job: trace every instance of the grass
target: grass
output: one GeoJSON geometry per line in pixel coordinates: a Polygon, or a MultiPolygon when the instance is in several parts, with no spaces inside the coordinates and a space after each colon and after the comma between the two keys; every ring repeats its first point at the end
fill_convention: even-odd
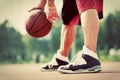
{"type": "Polygon", "coordinates": [[[99,57],[101,61],[120,61],[120,56],[116,55],[113,56],[101,55],[99,57]]]}
{"type": "MultiPolygon", "coordinates": [[[[2,60],[1,62],[0,60],[0,64],[19,64],[32,63],[36,63],[36,60],[2,60]]],[[[107,55],[105,55],[101,54],[100,56],[99,54],[100,61],[105,62],[116,61],[120,61],[120,56],[118,55],[111,56],[107,55]]],[[[38,63],[45,63],[51,61],[51,60],[53,56],[54,55],[50,55],[50,56],[44,59],[39,61],[38,63]]]]}
{"type": "Polygon", "coordinates": [[[18,60],[20,61],[14,60],[2,60],[1,59],[0,64],[20,64],[29,63],[33,63],[33,61],[31,60],[18,60]]]}

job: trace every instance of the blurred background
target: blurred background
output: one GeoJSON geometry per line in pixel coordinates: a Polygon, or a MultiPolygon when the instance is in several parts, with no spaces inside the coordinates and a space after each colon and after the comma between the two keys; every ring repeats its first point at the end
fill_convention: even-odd
{"type": "MultiPolygon", "coordinates": [[[[62,21],[56,21],[52,28],[52,31],[46,37],[35,39],[37,38],[32,38],[32,37],[28,35],[25,29],[25,25],[26,17],[28,13],[27,11],[36,6],[39,4],[40,0],[0,0],[0,64],[9,63],[44,63],[50,61],[55,52],[59,49],[60,41],[60,31],[62,23],[62,21]]],[[[101,61],[120,61],[120,16],[120,7],[119,5],[120,1],[118,0],[108,0],[104,0],[104,17],[100,22],[100,28],[98,42],[98,47],[97,45],[98,50],[98,54],[101,61]]],[[[73,55],[75,55],[81,48],[82,50],[83,43],[83,39],[82,35],[81,26],[78,26],[76,38],[70,52],[69,59],[71,59],[73,55]]],[[[56,5],[58,9],[59,15],[61,12],[62,0],[55,0],[56,5]]],[[[47,8],[46,11],[47,13],[47,8]]]]}

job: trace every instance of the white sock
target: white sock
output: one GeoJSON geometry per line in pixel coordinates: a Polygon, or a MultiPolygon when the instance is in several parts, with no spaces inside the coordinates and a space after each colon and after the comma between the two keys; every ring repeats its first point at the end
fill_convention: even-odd
{"type": "Polygon", "coordinates": [[[99,60],[98,56],[96,55],[98,54],[88,48],[84,45],[83,48],[83,54],[86,54],[99,60]]]}
{"type": "Polygon", "coordinates": [[[56,58],[57,58],[64,61],[69,62],[69,61],[68,57],[66,57],[62,55],[61,54],[59,50],[58,49],[57,54],[56,58]]]}

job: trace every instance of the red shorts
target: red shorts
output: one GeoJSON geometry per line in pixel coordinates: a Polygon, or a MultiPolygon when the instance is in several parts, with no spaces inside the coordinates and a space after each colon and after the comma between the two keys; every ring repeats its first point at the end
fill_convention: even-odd
{"type": "Polygon", "coordinates": [[[99,19],[102,19],[103,17],[103,0],[63,0],[63,4],[62,13],[63,24],[67,25],[71,24],[69,25],[78,25],[78,22],[80,22],[80,14],[84,11],[88,10],[89,9],[96,9],[98,13],[99,19]]]}

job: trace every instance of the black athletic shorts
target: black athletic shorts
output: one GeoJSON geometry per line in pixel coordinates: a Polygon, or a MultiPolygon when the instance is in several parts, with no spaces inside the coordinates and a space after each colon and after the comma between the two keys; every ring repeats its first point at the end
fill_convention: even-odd
{"type": "Polygon", "coordinates": [[[96,9],[98,13],[99,19],[102,19],[103,17],[103,0],[63,0],[62,14],[61,14],[63,22],[63,24],[67,25],[71,24],[74,25],[78,25],[79,22],[80,24],[80,15],[78,15],[82,13],[81,12],[91,8],[92,9],[96,9]]]}

